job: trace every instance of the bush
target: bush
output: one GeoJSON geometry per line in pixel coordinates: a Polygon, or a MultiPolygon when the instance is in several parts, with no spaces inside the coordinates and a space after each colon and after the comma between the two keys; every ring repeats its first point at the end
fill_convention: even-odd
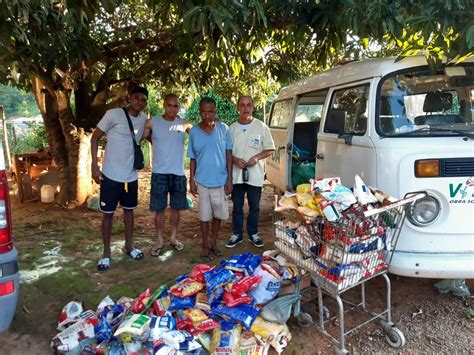
{"type": "Polygon", "coordinates": [[[44,124],[40,124],[35,122],[27,122],[27,129],[19,136],[15,136],[14,129],[12,125],[7,125],[8,133],[8,138],[10,146],[10,151],[12,155],[17,154],[21,154],[25,153],[29,151],[37,151],[43,148],[47,145],[47,138],[44,124]]]}
{"type": "Polygon", "coordinates": [[[216,116],[220,121],[225,123],[229,125],[236,121],[239,117],[235,104],[230,101],[230,100],[223,98],[214,92],[210,92],[208,93],[202,94],[196,97],[191,104],[187,109],[185,117],[194,124],[200,123],[201,119],[199,112],[199,103],[202,98],[206,96],[212,98],[216,101],[217,107],[216,112],[216,116]]]}

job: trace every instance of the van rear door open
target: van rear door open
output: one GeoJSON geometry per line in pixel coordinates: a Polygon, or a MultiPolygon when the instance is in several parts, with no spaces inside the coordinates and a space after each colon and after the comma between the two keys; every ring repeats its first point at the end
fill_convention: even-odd
{"type": "Polygon", "coordinates": [[[269,126],[275,145],[275,151],[271,157],[267,158],[266,163],[266,171],[267,179],[270,180],[276,189],[283,192],[287,189],[289,178],[289,174],[288,163],[292,148],[290,141],[290,134],[289,130],[292,129],[293,115],[293,107],[294,99],[292,98],[279,101],[273,103],[270,115],[269,126]]]}

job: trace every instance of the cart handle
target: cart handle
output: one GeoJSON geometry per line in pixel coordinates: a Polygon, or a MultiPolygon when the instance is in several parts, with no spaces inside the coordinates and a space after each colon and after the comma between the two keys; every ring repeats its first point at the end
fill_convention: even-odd
{"type": "Polygon", "coordinates": [[[407,193],[404,198],[397,201],[389,205],[380,208],[374,209],[364,212],[364,217],[369,217],[383,212],[391,209],[406,205],[407,204],[412,203],[418,200],[427,196],[426,192],[420,191],[422,192],[417,192],[407,193]]]}

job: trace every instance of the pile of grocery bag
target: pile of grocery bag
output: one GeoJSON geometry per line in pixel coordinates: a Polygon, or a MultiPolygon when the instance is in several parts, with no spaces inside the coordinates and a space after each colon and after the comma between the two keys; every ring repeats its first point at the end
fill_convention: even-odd
{"type": "Polygon", "coordinates": [[[107,295],[94,310],[84,310],[83,302],[75,301],[69,302],[62,311],[58,325],[59,333],[52,339],[51,346],[56,353],[73,354],[213,354],[266,354],[272,346],[280,354],[292,338],[286,324],[291,312],[291,303],[283,307],[276,303],[283,279],[295,280],[299,277],[297,268],[276,251],[266,251],[263,256],[248,253],[235,255],[215,266],[204,264],[196,264],[190,272],[177,278],[175,284],[170,287],[164,285],[151,292],[148,288],[135,298],[123,297],[113,300],[107,295]]]}

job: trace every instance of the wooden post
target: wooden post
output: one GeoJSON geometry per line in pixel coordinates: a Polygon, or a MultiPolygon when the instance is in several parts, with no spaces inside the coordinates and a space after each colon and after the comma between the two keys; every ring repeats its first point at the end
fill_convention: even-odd
{"type": "Polygon", "coordinates": [[[4,154],[6,157],[6,162],[5,160],[8,169],[10,169],[12,164],[11,160],[9,143],[8,138],[8,134],[6,122],[6,117],[3,105],[0,105],[0,110],[2,118],[3,138],[3,142],[5,151],[4,154]]]}

